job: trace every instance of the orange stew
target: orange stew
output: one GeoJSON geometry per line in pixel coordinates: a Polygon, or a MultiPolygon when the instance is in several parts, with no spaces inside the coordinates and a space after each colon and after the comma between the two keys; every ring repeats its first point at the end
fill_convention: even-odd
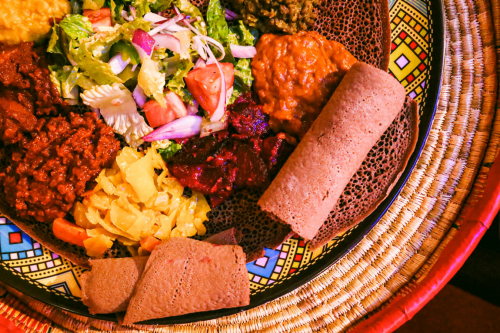
{"type": "Polygon", "coordinates": [[[316,32],[301,32],[294,35],[286,35],[282,36],[267,34],[261,37],[257,45],[257,53],[252,62],[252,71],[255,78],[255,83],[254,87],[264,105],[263,110],[270,115],[270,127],[277,132],[282,130],[302,138],[330,98],[333,92],[345,74],[357,60],[340,43],[328,40],[316,32]]]}

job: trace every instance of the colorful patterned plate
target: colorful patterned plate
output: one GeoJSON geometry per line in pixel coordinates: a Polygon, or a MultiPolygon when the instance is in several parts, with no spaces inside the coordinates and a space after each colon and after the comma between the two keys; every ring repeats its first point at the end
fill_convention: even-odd
{"type": "MultiPolygon", "coordinates": [[[[337,237],[322,248],[311,253],[302,239],[295,237],[283,244],[275,250],[267,249],[265,256],[247,265],[251,289],[251,304],[247,308],[255,307],[285,294],[305,283],[315,277],[340,258],[368,232],[388,208],[401,189],[414,166],[429,132],[435,109],[439,90],[443,60],[444,42],[443,18],[441,2],[436,0],[389,0],[392,36],[390,71],[406,88],[408,95],[419,102],[421,108],[420,135],[416,150],[411,159],[405,172],[387,200],[368,218],[354,228],[337,237]]],[[[23,292],[42,301],[82,315],[89,316],[86,308],[79,299],[81,294],[79,278],[84,270],[45,248],[25,234],[9,221],[0,217],[0,279],[23,292]]],[[[153,323],[164,324],[181,323],[212,319],[244,310],[240,308],[215,311],[158,320],[153,323]]],[[[95,316],[107,320],[116,320],[114,315],[95,316]]]]}

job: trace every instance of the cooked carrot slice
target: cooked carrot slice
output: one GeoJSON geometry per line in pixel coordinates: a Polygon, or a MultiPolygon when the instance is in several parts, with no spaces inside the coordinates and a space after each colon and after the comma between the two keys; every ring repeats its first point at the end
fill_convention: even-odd
{"type": "Polygon", "coordinates": [[[85,229],[80,227],[75,224],[70,222],[65,219],[61,218],[56,218],[53,223],[53,232],[56,237],[68,243],[84,247],[83,241],[89,238],[85,229]]]}
{"type": "Polygon", "coordinates": [[[151,236],[148,236],[148,237],[140,241],[141,247],[142,247],[147,250],[147,251],[152,252],[155,246],[161,243],[161,241],[155,237],[151,236]]]}

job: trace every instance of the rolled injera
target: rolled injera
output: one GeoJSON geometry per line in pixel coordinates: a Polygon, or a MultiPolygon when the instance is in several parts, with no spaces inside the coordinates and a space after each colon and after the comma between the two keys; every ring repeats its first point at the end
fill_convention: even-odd
{"type": "Polygon", "coordinates": [[[281,222],[290,225],[293,231],[302,237],[309,240],[313,238],[329,215],[349,181],[359,168],[368,153],[393,121],[402,108],[405,98],[405,89],[397,80],[387,73],[365,63],[359,62],[352,66],[351,70],[347,73],[323,110],[257,204],[265,211],[281,222]]]}
{"type": "Polygon", "coordinates": [[[175,316],[191,313],[248,305],[250,301],[250,288],[246,263],[246,256],[240,246],[218,245],[186,238],[175,237],[168,239],[156,246],[152,252],[143,274],[135,288],[134,294],[127,309],[123,324],[130,324],[151,319],[175,316]]]}
{"type": "Polygon", "coordinates": [[[126,310],[133,293],[135,286],[143,272],[149,257],[143,255],[142,257],[126,258],[100,259],[88,261],[93,269],[82,274],[80,280],[82,287],[82,302],[89,307],[90,314],[99,314],[119,312],[126,310]]]}

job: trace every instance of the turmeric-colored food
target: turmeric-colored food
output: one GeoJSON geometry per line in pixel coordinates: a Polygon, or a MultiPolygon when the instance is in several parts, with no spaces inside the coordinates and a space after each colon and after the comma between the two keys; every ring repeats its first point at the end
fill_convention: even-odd
{"type": "Polygon", "coordinates": [[[208,220],[207,215],[210,208],[204,196],[194,190],[190,196],[183,195],[184,187],[174,178],[170,177],[165,163],[158,152],[155,144],[145,152],[141,152],[129,147],[123,148],[118,154],[112,168],[103,170],[96,179],[97,185],[93,190],[86,193],[84,200],[75,204],[73,214],[76,224],[85,229],[90,238],[83,242],[89,256],[99,256],[112,246],[115,239],[127,247],[133,255],[149,253],[157,242],[172,237],[191,237],[197,235],[203,235],[206,231],[203,223],[208,220]]]}

